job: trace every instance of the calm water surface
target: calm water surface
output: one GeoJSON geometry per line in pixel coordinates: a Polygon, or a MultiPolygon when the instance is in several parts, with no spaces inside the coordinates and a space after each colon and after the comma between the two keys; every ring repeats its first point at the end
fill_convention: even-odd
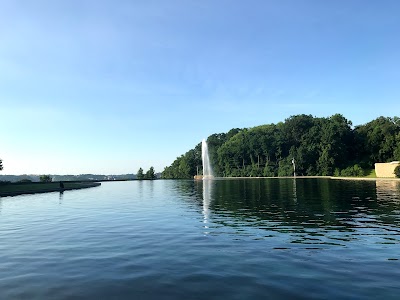
{"type": "Polygon", "coordinates": [[[342,181],[323,179],[249,179],[245,180],[183,181],[104,182],[101,187],[67,192],[0,198],[0,299],[322,299],[399,299],[400,292],[400,182],[374,182],[342,181]]]}

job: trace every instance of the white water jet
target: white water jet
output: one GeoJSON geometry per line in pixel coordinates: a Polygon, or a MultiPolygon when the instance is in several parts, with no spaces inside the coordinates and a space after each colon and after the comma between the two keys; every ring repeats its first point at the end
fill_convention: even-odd
{"type": "Polygon", "coordinates": [[[213,179],[214,177],[212,169],[210,163],[209,155],[208,151],[208,147],[207,143],[205,139],[203,139],[202,142],[202,155],[203,173],[203,179],[213,179]]]}

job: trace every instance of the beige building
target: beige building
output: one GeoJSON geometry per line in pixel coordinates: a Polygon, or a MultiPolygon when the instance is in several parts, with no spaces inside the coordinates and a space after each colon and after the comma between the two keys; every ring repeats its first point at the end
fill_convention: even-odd
{"type": "Polygon", "coordinates": [[[394,173],[395,168],[399,165],[400,165],[400,162],[398,161],[392,161],[394,162],[386,163],[375,163],[375,172],[377,177],[388,178],[394,178],[396,177],[394,173]]]}

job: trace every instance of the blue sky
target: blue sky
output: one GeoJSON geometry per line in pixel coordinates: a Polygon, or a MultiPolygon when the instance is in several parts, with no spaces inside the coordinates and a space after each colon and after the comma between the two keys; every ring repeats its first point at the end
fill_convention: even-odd
{"type": "Polygon", "coordinates": [[[292,115],[304,113],[320,117],[341,113],[356,125],[365,123],[379,116],[400,116],[400,1],[337,0],[333,1],[305,0],[258,0],[234,1],[230,0],[174,1],[106,1],[102,0],[40,1],[0,0],[0,153],[4,166],[2,174],[47,173],[67,174],[96,173],[109,174],[136,173],[140,166],[147,170],[151,165],[159,172],[177,157],[192,148],[205,137],[237,127],[241,128],[282,121],[292,115]]]}

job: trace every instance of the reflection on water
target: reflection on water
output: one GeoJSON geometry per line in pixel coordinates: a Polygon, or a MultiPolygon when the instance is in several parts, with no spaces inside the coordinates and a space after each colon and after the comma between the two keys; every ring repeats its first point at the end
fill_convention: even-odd
{"type": "Polygon", "coordinates": [[[390,199],[390,201],[395,201],[400,200],[400,183],[399,181],[387,180],[377,180],[376,182],[376,186],[377,200],[382,200],[384,201],[390,199]]]}
{"type": "Polygon", "coordinates": [[[260,239],[281,238],[283,233],[290,244],[300,244],[320,248],[327,245],[346,246],[353,242],[362,242],[373,237],[376,244],[388,243],[388,239],[397,244],[400,240],[397,236],[388,238],[386,234],[390,232],[398,233],[400,203],[399,182],[376,181],[376,183],[368,181],[343,181],[323,179],[315,180],[295,178],[297,179],[248,179],[203,181],[202,192],[202,209],[204,221],[209,234],[214,235],[226,234],[241,238],[260,239]]]}
{"type": "MultiPolygon", "coordinates": [[[[204,221],[203,221],[205,225],[204,224],[205,229],[208,229],[208,224],[210,215],[210,211],[209,207],[210,205],[212,192],[212,188],[213,180],[209,179],[204,179],[203,181],[202,179],[203,189],[203,211],[204,221]]],[[[206,235],[209,232],[205,232],[206,235]]]]}
{"type": "Polygon", "coordinates": [[[254,299],[374,299],[397,299],[400,288],[398,281],[400,277],[400,193],[399,182],[373,181],[368,182],[294,178],[286,179],[271,179],[191,180],[108,182],[95,189],[68,191],[63,194],[53,193],[0,198],[0,298],[9,299],[254,299]]]}
{"type": "Polygon", "coordinates": [[[61,206],[64,196],[64,191],[60,191],[59,194],[59,203],[61,206]]]}
{"type": "Polygon", "coordinates": [[[293,178],[293,198],[296,203],[297,201],[297,191],[296,182],[296,178],[293,178]]]}

